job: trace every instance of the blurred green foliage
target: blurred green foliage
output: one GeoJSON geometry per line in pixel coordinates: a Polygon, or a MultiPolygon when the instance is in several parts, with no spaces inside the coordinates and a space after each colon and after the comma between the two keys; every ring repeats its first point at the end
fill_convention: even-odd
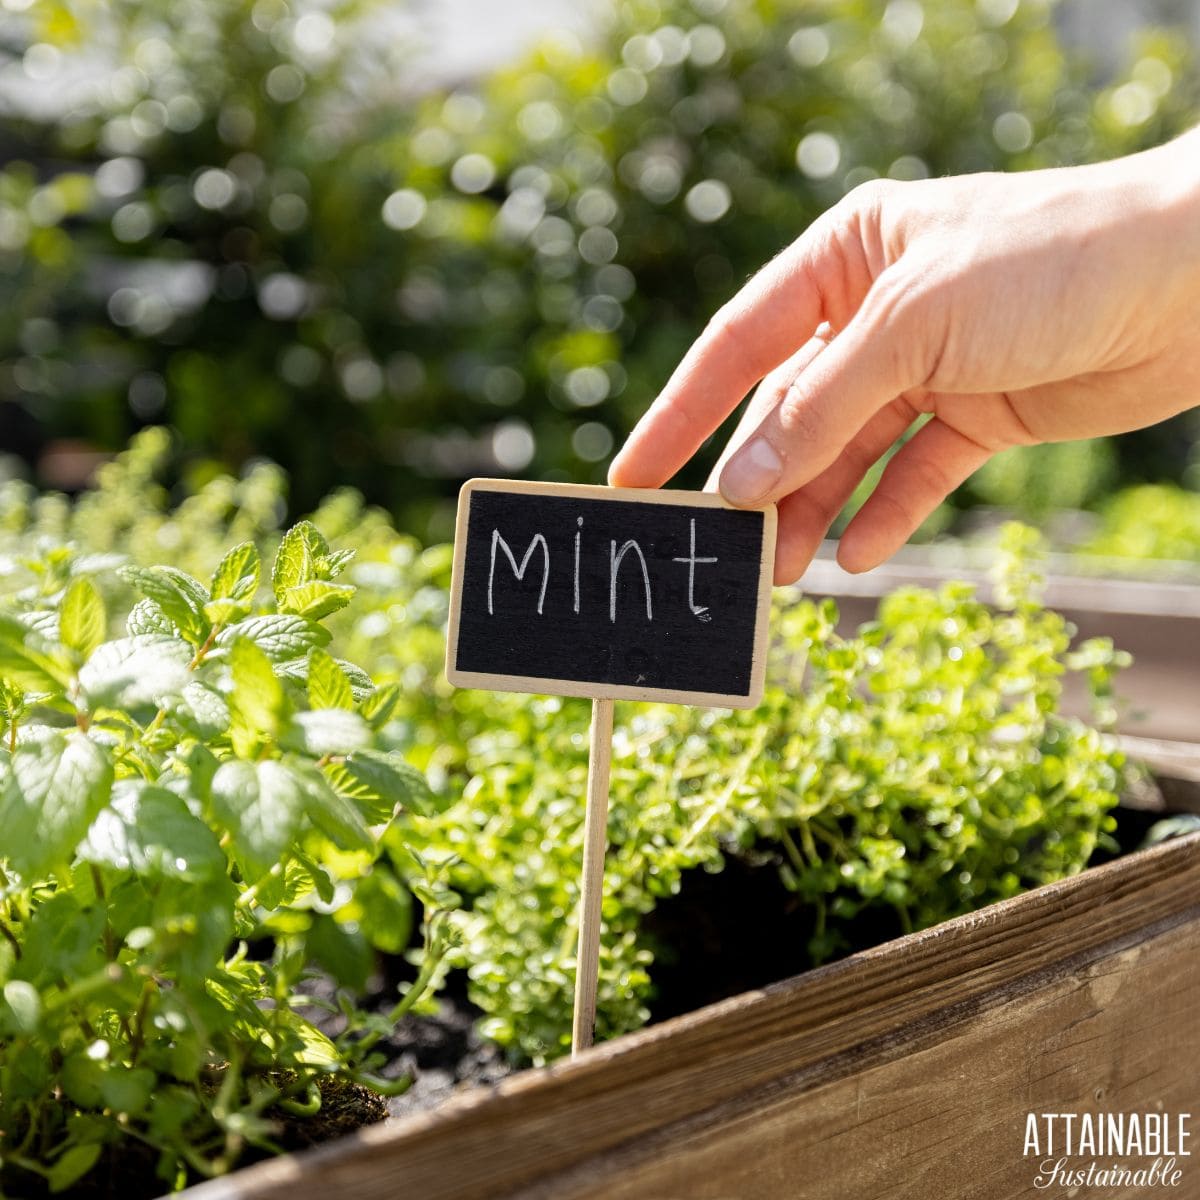
{"type": "MultiPolygon", "coordinates": [[[[9,447],[33,454],[49,435],[73,435],[116,450],[139,424],[168,421],[180,431],[197,478],[265,453],[290,470],[296,512],[312,506],[333,484],[353,483],[422,537],[444,536],[453,487],[472,472],[599,481],[611,449],[654,394],[712,311],[754,270],[854,185],[879,174],[902,178],[994,168],[1022,169],[1113,156],[1163,139],[1186,124],[1197,94],[1182,40],[1159,32],[1144,36],[1122,78],[1100,84],[1058,44],[1052,5],[1041,0],[891,0],[628,0],[587,48],[560,36],[520,64],[473,84],[414,97],[406,50],[372,0],[341,0],[323,8],[278,0],[42,0],[2,16],[4,94],[25,96],[5,134],[7,165],[0,174],[0,394],[9,447]]],[[[1173,466],[1134,461],[1179,442],[1178,430],[1122,444],[1120,470],[1151,477],[1173,466]]],[[[978,485],[976,496],[1025,495],[998,467],[978,485]]]]}
{"type": "Polygon", "coordinates": [[[1200,493],[1168,484],[1129,487],[1113,497],[1100,508],[1098,526],[1089,540],[1080,548],[1084,553],[1114,558],[1174,560],[1180,562],[1200,562],[1200,493]]]}

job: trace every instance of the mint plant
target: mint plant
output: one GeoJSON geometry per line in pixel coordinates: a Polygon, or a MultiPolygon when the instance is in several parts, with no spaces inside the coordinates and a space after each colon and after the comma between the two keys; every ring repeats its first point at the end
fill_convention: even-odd
{"type": "Polygon", "coordinates": [[[159,1191],[232,1168],[249,1148],[278,1149],[283,1120],[316,1116],[331,1088],[368,1084],[377,1094],[407,1085],[377,1078],[376,1042],[425,992],[452,937],[435,906],[449,894],[408,855],[409,876],[426,900],[424,969],[389,1015],[357,1012],[350,996],[363,985],[373,947],[404,951],[414,919],[412,897],[381,850],[380,834],[391,824],[393,853],[403,858],[408,814],[434,811],[425,779],[380,737],[400,697],[395,684],[376,687],[364,670],[331,654],[326,620],[351,602],[355,589],[341,579],[353,551],[332,551],[315,526],[303,521],[282,535],[264,602],[261,553],[248,541],[225,553],[207,583],[172,565],[112,567],[108,559],[43,539],[6,564],[0,649],[0,1190],[65,1190],[103,1168],[110,1156],[147,1148],[159,1191]],[[332,1041],[301,1014],[312,1009],[303,983],[314,964],[343,986],[342,1033],[332,1041]],[[106,605],[105,590],[138,597],[118,623],[106,605]]]}

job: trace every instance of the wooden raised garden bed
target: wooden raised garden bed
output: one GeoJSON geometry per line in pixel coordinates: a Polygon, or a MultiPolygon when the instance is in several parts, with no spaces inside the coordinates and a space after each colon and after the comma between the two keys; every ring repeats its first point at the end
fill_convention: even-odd
{"type": "MultiPolygon", "coordinates": [[[[1200,991],[1200,834],[1190,834],[818,969],[601,1045],[576,1059],[459,1094],[435,1111],[367,1129],[333,1145],[261,1164],[191,1190],[193,1200],[288,1200],[296,1193],[370,1200],[408,1196],[431,1200],[600,1200],[736,1200],[953,1197],[962,1200],[1074,1194],[1034,1187],[1042,1159],[1024,1154],[1027,1113],[1163,1113],[1186,1125],[1192,1149],[1200,1146],[1200,1026],[1194,1010],[1200,991]]],[[[1152,762],[1174,807],[1200,809],[1200,747],[1134,741],[1130,747],[1152,762]]],[[[1185,1156],[1176,1195],[1200,1195],[1200,1164],[1185,1156]]],[[[1143,1197],[1143,1184],[1102,1189],[1110,1197],[1143,1197]]]]}

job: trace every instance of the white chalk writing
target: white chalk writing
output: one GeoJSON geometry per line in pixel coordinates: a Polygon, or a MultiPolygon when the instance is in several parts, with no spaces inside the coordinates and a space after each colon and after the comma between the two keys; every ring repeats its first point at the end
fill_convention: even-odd
{"type": "Polygon", "coordinates": [[[705,556],[699,558],[696,554],[696,522],[693,517],[690,521],[690,554],[686,557],[674,557],[673,562],[687,563],[689,568],[688,581],[688,602],[690,611],[704,622],[712,619],[707,606],[696,605],[694,596],[695,570],[696,563],[714,563],[718,561],[717,557],[705,556]]]}
{"type": "Polygon", "coordinates": [[[511,549],[497,529],[493,528],[488,583],[488,615],[494,615],[493,600],[493,586],[498,546],[503,550],[518,581],[523,581],[531,558],[536,548],[540,545],[544,561],[543,577],[537,607],[538,614],[542,615],[549,575],[549,549],[545,537],[539,533],[534,535],[523,557],[519,566],[511,549]]]}
{"type": "Polygon", "coordinates": [[[613,539],[610,544],[610,621],[616,623],[617,582],[619,569],[626,553],[632,550],[636,554],[640,564],[644,586],[646,614],[647,620],[652,620],[652,603],[648,567],[641,548],[635,540],[631,539],[625,542],[618,552],[616,543],[613,539]]]}

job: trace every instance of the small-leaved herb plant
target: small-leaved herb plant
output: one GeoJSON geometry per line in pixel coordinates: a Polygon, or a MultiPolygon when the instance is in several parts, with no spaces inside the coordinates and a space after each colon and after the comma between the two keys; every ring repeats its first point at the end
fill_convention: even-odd
{"type": "Polygon", "coordinates": [[[114,567],[112,558],[43,538],[25,538],[24,553],[6,558],[0,628],[0,1195],[60,1190],[110,1174],[114,1160],[141,1164],[162,1190],[232,1168],[250,1147],[276,1150],[285,1122],[317,1117],[327,1096],[358,1097],[366,1118],[379,1115],[378,1093],[403,1087],[406,1080],[376,1078],[378,1040],[427,988],[452,934],[438,916],[440,883],[407,854],[409,884],[425,899],[425,951],[421,973],[389,1013],[368,1017],[348,998],[364,984],[373,948],[403,952],[414,920],[412,897],[381,850],[380,833],[402,813],[433,811],[424,777],[380,740],[401,693],[396,683],[377,687],[363,670],[330,654],[326,620],[349,604],[356,589],[342,579],[353,550],[332,551],[315,526],[304,521],[282,535],[267,582],[259,550],[248,541],[230,550],[204,581],[172,565],[114,567]],[[314,964],[345,986],[339,1037],[327,1038],[297,1010],[313,1011],[302,984],[314,964]],[[114,613],[105,595],[123,599],[125,612],[114,613]]]}
{"type": "MultiPolygon", "coordinates": [[[[780,592],[771,623],[771,659],[763,702],[748,712],[631,703],[616,706],[597,1018],[604,1037],[635,1028],[647,1019],[658,950],[644,918],[663,899],[679,891],[689,870],[719,871],[730,854],[774,864],[787,887],[811,915],[808,961],[823,962],[846,947],[855,922],[877,909],[893,914],[900,929],[918,929],[1083,869],[1098,845],[1112,847],[1110,814],[1123,781],[1123,757],[1103,731],[1115,716],[1111,681],[1128,657],[1101,638],[1070,648],[1071,626],[1040,602],[1039,536],[1026,526],[1010,525],[1002,538],[990,605],[966,583],[899,590],[884,599],[876,619],[848,637],[837,632],[837,605],[780,592]],[[1092,724],[1061,713],[1066,674],[1080,673],[1095,702],[1092,724]]],[[[432,687],[408,696],[425,707],[415,727],[440,725],[435,707],[452,705],[463,742],[457,769],[447,740],[412,747],[432,772],[463,770],[462,799],[413,832],[427,856],[451,865],[450,881],[470,902],[452,916],[464,938],[452,958],[468,972],[471,997],[486,1013],[481,1027],[520,1058],[543,1062],[568,1050],[589,720],[587,702],[467,693],[438,700],[432,687]]]]}

